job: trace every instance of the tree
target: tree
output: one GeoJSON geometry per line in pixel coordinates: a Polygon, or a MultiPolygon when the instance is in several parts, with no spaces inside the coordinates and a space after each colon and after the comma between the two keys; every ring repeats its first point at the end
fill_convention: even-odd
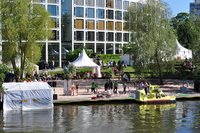
{"type": "Polygon", "coordinates": [[[171,25],[176,31],[177,37],[178,35],[178,40],[183,46],[187,48],[192,49],[194,58],[198,58],[199,57],[200,49],[199,47],[200,43],[200,33],[199,35],[200,29],[200,16],[190,16],[190,14],[186,13],[179,13],[177,16],[172,18],[171,21],[171,25]]]}
{"type": "MultiPolygon", "coordinates": [[[[73,76],[76,71],[76,67],[72,64],[68,64],[70,65],[67,65],[67,69],[64,69],[64,73],[63,77],[67,82],[66,86],[67,85],[65,89],[64,87],[64,89],[65,93],[64,91],[65,95],[68,90],[69,92],[69,86],[68,85],[69,83],[68,82],[73,76]]],[[[66,85],[64,85],[64,86],[65,86],[66,85]]]]}
{"type": "Polygon", "coordinates": [[[0,64],[0,93],[5,93],[4,88],[3,89],[2,85],[6,76],[4,73],[7,71],[8,71],[12,70],[7,66],[2,64],[0,64]]]}
{"type": "Polygon", "coordinates": [[[27,65],[34,64],[38,62],[41,56],[41,48],[43,44],[44,43],[39,43],[39,40],[42,41],[49,38],[53,35],[51,31],[50,32],[50,27],[52,27],[53,23],[52,24],[52,19],[50,19],[50,15],[42,5],[36,4],[35,5],[34,0],[1,0],[0,5],[0,10],[1,14],[0,15],[2,27],[1,28],[3,34],[2,35],[3,40],[6,40],[6,43],[3,44],[3,62],[9,64],[10,62],[12,66],[15,74],[19,69],[20,71],[20,77],[22,78],[24,72],[27,65]]]}
{"type": "Polygon", "coordinates": [[[163,84],[163,72],[167,66],[167,62],[170,60],[173,60],[176,51],[175,46],[175,41],[176,37],[174,31],[172,27],[170,27],[169,16],[170,18],[170,12],[166,3],[161,2],[163,1],[151,0],[147,0],[143,5],[136,7],[130,7],[128,10],[128,15],[126,15],[127,27],[132,34],[131,35],[133,41],[131,42],[130,43],[128,47],[132,49],[133,58],[134,64],[133,68],[134,67],[136,71],[144,72],[146,71],[153,72],[154,75],[158,76],[160,80],[160,84],[163,84]]]}

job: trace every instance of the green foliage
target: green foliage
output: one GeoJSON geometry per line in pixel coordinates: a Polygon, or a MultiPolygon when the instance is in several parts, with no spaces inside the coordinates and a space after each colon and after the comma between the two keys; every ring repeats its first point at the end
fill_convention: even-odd
{"type": "Polygon", "coordinates": [[[0,92],[5,94],[5,93],[4,89],[6,89],[2,87],[2,83],[4,82],[5,76],[4,72],[10,71],[11,70],[8,66],[1,64],[0,65],[0,92]]]}
{"type": "Polygon", "coordinates": [[[113,76],[112,71],[109,71],[105,73],[105,78],[109,79],[112,78],[112,74],[113,76]]]}
{"type": "Polygon", "coordinates": [[[69,69],[64,69],[64,73],[63,78],[67,80],[67,81],[71,79],[73,75],[76,71],[76,69],[74,65],[72,64],[71,64],[67,65],[67,67],[69,69]]]}
{"type": "Polygon", "coordinates": [[[37,42],[39,41],[37,40],[45,40],[45,39],[53,37],[53,34],[50,28],[53,24],[53,20],[50,18],[50,14],[49,13],[42,5],[38,4],[32,4],[33,0],[17,0],[13,1],[7,0],[1,0],[0,5],[0,9],[1,15],[0,13],[2,32],[2,39],[8,41],[5,43],[3,43],[3,62],[8,64],[11,63],[15,73],[17,68],[17,63],[20,62],[20,71],[21,79],[27,64],[30,63],[37,63],[39,60],[41,56],[41,44],[37,42]]]}
{"type": "Polygon", "coordinates": [[[187,48],[192,49],[194,58],[198,58],[200,55],[199,56],[200,48],[199,49],[200,41],[200,33],[199,35],[200,29],[200,17],[198,16],[190,16],[190,14],[186,13],[179,13],[177,16],[172,18],[171,21],[171,25],[176,31],[177,37],[178,35],[178,40],[180,43],[182,45],[187,48]]]}
{"type": "Polygon", "coordinates": [[[110,62],[110,60],[116,61],[116,62],[120,60],[120,58],[121,54],[102,54],[97,56],[102,60],[103,60],[104,63],[110,62]]]}
{"type": "Polygon", "coordinates": [[[130,42],[128,46],[129,50],[133,55],[134,66],[133,66],[137,73],[140,75],[144,72],[148,72],[150,71],[154,74],[160,78],[160,84],[163,84],[163,72],[165,69],[169,61],[173,59],[176,52],[175,43],[175,39],[176,39],[174,31],[172,27],[170,27],[169,18],[170,11],[165,7],[167,7],[164,2],[163,4],[161,1],[153,0],[147,0],[146,3],[139,8],[130,7],[128,10],[129,14],[125,17],[129,27],[129,31],[132,31],[132,38],[133,42],[130,42]]]}

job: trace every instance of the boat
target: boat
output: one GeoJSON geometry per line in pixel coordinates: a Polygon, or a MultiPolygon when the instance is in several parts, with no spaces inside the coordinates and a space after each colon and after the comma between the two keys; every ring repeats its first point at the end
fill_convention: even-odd
{"type": "Polygon", "coordinates": [[[154,85],[150,85],[148,89],[149,91],[146,95],[146,93],[144,89],[138,90],[136,91],[136,95],[135,100],[140,103],[145,104],[164,104],[175,103],[176,101],[176,97],[174,96],[168,96],[161,90],[159,90],[160,86],[154,85]]]}

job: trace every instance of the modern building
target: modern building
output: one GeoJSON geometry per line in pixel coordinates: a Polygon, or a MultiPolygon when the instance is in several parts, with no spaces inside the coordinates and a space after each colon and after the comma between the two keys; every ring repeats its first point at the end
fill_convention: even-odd
{"type": "Polygon", "coordinates": [[[190,14],[191,16],[195,16],[200,15],[200,0],[194,0],[194,2],[190,3],[190,14]]]}
{"type": "Polygon", "coordinates": [[[126,23],[124,17],[127,12],[127,8],[130,6],[136,6],[141,5],[138,0],[61,0],[61,8],[62,30],[62,47],[68,50],[72,50],[82,48],[83,46],[88,48],[89,50],[98,54],[115,54],[122,53],[121,48],[129,43],[130,37],[129,31],[125,29],[126,23]]]}
{"type": "Polygon", "coordinates": [[[50,14],[55,23],[54,27],[52,27],[54,34],[54,39],[42,41],[45,45],[42,50],[42,56],[39,65],[41,70],[44,62],[48,62],[50,65],[53,60],[56,67],[62,67],[67,60],[67,54],[70,50],[81,49],[82,47],[86,47],[92,52],[99,54],[115,54],[122,53],[122,47],[128,44],[130,40],[130,35],[129,31],[125,28],[126,22],[124,19],[125,14],[128,14],[127,9],[130,5],[136,7],[141,5],[140,0],[37,0],[37,4],[43,5],[50,14]]]}

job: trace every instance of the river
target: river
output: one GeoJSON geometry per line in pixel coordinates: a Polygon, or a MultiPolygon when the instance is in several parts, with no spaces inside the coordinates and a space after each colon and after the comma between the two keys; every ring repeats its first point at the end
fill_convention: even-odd
{"type": "Polygon", "coordinates": [[[25,133],[200,133],[200,101],[179,101],[175,104],[157,105],[149,105],[129,104],[131,103],[123,104],[119,104],[77,105],[70,105],[56,106],[52,109],[39,110],[19,111],[7,111],[5,112],[1,111],[0,118],[0,132],[5,133],[9,132],[18,133],[24,132],[25,133]]]}

